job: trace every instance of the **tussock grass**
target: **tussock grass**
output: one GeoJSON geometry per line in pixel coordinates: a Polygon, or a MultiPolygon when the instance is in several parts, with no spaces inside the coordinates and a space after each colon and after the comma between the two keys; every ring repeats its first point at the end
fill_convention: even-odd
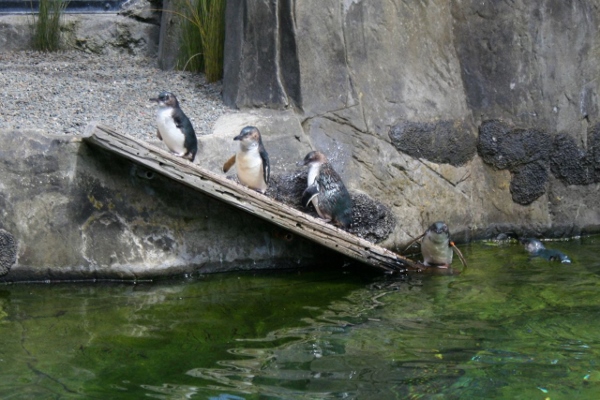
{"type": "Polygon", "coordinates": [[[178,6],[181,11],[176,13],[182,18],[181,43],[177,65],[178,69],[205,73],[208,82],[214,82],[220,80],[223,74],[223,55],[225,28],[225,0],[180,0],[178,6]]]}
{"type": "Polygon", "coordinates": [[[32,46],[34,50],[50,52],[59,50],[60,46],[62,18],[68,2],[67,0],[40,0],[38,12],[33,14],[33,21],[31,22],[32,34],[32,46]]]}

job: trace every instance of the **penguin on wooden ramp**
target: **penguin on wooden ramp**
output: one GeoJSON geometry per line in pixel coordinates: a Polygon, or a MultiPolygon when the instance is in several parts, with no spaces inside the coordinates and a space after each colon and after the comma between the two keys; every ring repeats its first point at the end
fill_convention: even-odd
{"type": "Polygon", "coordinates": [[[152,98],[149,100],[158,103],[158,108],[156,116],[158,138],[163,141],[169,150],[174,154],[193,162],[195,158],[198,148],[198,143],[196,135],[192,125],[189,119],[181,109],[178,101],[176,97],[173,93],[164,91],[159,94],[157,98],[152,98]]]}
{"type": "Polygon", "coordinates": [[[270,164],[268,154],[263,144],[260,132],[255,126],[246,126],[241,131],[241,133],[232,139],[239,142],[239,148],[235,155],[230,158],[223,166],[223,172],[227,173],[234,164],[236,166],[238,179],[241,184],[264,194],[268,187],[270,176],[270,164]]]}
{"type": "Polygon", "coordinates": [[[297,164],[309,167],[307,182],[307,187],[303,193],[302,198],[302,204],[305,208],[312,203],[320,218],[337,226],[343,228],[347,228],[351,226],[353,204],[349,193],[340,177],[328,161],[324,154],[318,151],[311,151],[305,156],[304,160],[297,164]]]}

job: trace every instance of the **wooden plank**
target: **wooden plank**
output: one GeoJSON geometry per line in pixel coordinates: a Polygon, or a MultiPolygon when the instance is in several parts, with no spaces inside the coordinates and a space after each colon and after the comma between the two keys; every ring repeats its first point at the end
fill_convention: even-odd
{"type": "Polygon", "coordinates": [[[420,270],[422,266],[389,250],[344,231],[334,226],[248,188],[221,175],[216,174],[153,145],[114,131],[105,126],[92,124],[86,130],[84,141],[115,153],[224,202],[270,222],[276,225],[354,259],[389,272],[403,272],[407,270],[420,270]]]}

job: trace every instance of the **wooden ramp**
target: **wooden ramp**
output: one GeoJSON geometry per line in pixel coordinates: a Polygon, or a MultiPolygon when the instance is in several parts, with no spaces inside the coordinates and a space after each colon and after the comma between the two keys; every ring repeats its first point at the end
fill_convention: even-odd
{"type": "Polygon", "coordinates": [[[346,232],[334,226],[248,188],[228,179],[223,175],[206,170],[182,158],[173,155],[165,150],[123,134],[114,131],[102,125],[92,124],[87,129],[83,141],[115,153],[224,202],[270,222],[276,225],[363,263],[380,268],[388,272],[404,272],[408,270],[420,270],[423,266],[382,247],[346,232]]]}

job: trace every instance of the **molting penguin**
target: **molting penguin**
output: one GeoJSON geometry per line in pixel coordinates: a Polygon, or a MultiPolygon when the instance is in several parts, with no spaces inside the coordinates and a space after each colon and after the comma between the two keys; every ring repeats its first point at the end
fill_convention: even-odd
{"type": "Polygon", "coordinates": [[[246,126],[233,140],[240,142],[238,152],[227,161],[223,167],[223,172],[227,173],[232,166],[236,164],[238,180],[244,185],[261,193],[265,193],[268,187],[270,175],[270,164],[268,154],[263,145],[260,132],[256,127],[250,126],[246,126]]]}
{"type": "Polygon", "coordinates": [[[158,103],[158,108],[156,120],[157,124],[157,134],[159,139],[163,141],[172,153],[187,159],[193,162],[194,161],[198,146],[197,138],[191,123],[187,116],[182,111],[175,95],[169,92],[161,92],[157,98],[150,99],[150,101],[154,101],[158,103]]]}
{"type": "Polygon", "coordinates": [[[311,202],[318,213],[319,217],[339,227],[348,228],[351,224],[353,204],[348,191],[340,177],[329,163],[325,155],[317,151],[312,151],[305,156],[304,160],[300,164],[309,167],[307,182],[307,187],[303,193],[302,198],[302,206],[307,207],[311,202]]]}
{"type": "Polygon", "coordinates": [[[526,251],[533,257],[537,257],[542,258],[549,261],[559,261],[562,263],[571,263],[570,258],[565,254],[558,250],[546,249],[544,245],[540,241],[536,239],[521,239],[521,241],[525,246],[526,251]]]}

